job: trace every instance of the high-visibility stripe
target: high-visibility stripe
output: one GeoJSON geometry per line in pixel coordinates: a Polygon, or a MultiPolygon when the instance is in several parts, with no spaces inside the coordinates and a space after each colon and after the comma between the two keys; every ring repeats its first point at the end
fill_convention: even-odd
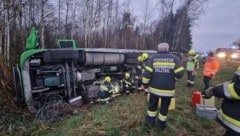
{"type": "Polygon", "coordinates": [[[237,132],[240,132],[240,121],[236,120],[229,116],[223,113],[222,109],[220,109],[220,111],[218,115],[218,118],[227,126],[237,132]]]}
{"type": "Polygon", "coordinates": [[[143,83],[147,83],[151,80],[148,78],[147,78],[143,77],[142,80],[143,83]]]}
{"type": "Polygon", "coordinates": [[[128,85],[132,85],[132,83],[124,79],[123,82],[128,85]]]}
{"type": "Polygon", "coordinates": [[[151,117],[156,117],[157,113],[157,111],[153,111],[147,110],[147,115],[151,117]]]}
{"type": "Polygon", "coordinates": [[[188,60],[187,64],[186,69],[190,71],[193,71],[195,68],[195,63],[193,62],[189,62],[188,60]]]}
{"type": "Polygon", "coordinates": [[[145,69],[150,72],[153,72],[153,69],[151,67],[147,66],[145,66],[145,69]]]}
{"type": "Polygon", "coordinates": [[[102,85],[100,85],[100,90],[104,91],[108,91],[108,88],[106,86],[102,85]]]}
{"type": "Polygon", "coordinates": [[[168,116],[165,116],[160,113],[158,115],[159,120],[164,121],[166,121],[167,117],[168,116]]]}
{"type": "Polygon", "coordinates": [[[153,66],[168,66],[175,67],[175,63],[163,62],[155,62],[154,61],[153,66]]]}
{"type": "Polygon", "coordinates": [[[176,69],[175,68],[174,73],[176,73],[180,72],[184,70],[184,67],[180,67],[176,69]]]}
{"type": "Polygon", "coordinates": [[[194,84],[194,81],[188,80],[188,83],[193,84],[194,84]]]}
{"type": "Polygon", "coordinates": [[[101,98],[100,101],[102,101],[102,102],[110,100],[110,97],[106,97],[108,98],[101,98]]]}
{"type": "Polygon", "coordinates": [[[151,87],[149,88],[151,93],[162,96],[167,96],[171,97],[174,96],[175,92],[175,90],[166,90],[158,89],[151,87]]]}
{"type": "Polygon", "coordinates": [[[223,88],[224,86],[224,93],[226,97],[240,100],[240,96],[238,95],[234,88],[234,84],[232,83],[230,84],[224,84],[223,88]]]}

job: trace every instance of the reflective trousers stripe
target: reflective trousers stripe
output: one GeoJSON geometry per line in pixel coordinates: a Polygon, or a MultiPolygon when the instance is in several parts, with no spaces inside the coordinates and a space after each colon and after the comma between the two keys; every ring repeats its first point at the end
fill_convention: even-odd
{"type": "Polygon", "coordinates": [[[153,111],[147,110],[147,115],[150,117],[156,117],[157,113],[157,111],[153,111]]]}
{"type": "Polygon", "coordinates": [[[175,90],[164,90],[158,89],[151,87],[150,88],[150,92],[156,95],[161,96],[169,96],[170,97],[174,96],[175,92],[175,90]]]}
{"type": "Polygon", "coordinates": [[[159,120],[164,121],[166,121],[167,117],[168,116],[165,116],[160,113],[159,114],[158,116],[159,120]]]}

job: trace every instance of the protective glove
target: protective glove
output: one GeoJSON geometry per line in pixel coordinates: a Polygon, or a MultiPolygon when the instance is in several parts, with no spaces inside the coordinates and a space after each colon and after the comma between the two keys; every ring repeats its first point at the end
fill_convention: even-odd
{"type": "Polygon", "coordinates": [[[210,87],[204,91],[204,93],[203,98],[208,99],[210,99],[213,95],[213,87],[210,87]]]}

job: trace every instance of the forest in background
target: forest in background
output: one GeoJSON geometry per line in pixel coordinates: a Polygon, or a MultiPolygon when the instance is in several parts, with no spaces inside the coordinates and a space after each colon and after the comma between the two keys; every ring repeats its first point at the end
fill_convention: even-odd
{"type": "Polygon", "coordinates": [[[193,27],[198,18],[203,12],[204,5],[207,0],[183,0],[179,1],[173,0],[158,0],[156,5],[154,5],[157,10],[157,13],[153,13],[152,7],[150,7],[151,0],[145,0],[145,5],[141,13],[144,17],[140,18],[133,14],[129,6],[132,2],[128,0],[44,0],[2,0],[0,3],[0,55],[11,65],[16,64],[17,58],[25,48],[26,40],[30,32],[32,27],[35,27],[38,31],[41,48],[55,48],[57,39],[74,39],[77,43],[77,47],[86,48],[96,48],[103,47],[107,48],[154,49],[159,42],[169,42],[172,51],[186,52],[191,48],[192,44],[191,28],[193,27]],[[153,19],[153,14],[158,14],[154,17],[153,19]]]}
{"type": "Polygon", "coordinates": [[[39,42],[42,48],[56,48],[57,39],[74,39],[78,48],[97,48],[101,47],[108,48],[137,49],[156,49],[156,45],[160,42],[169,42],[171,51],[174,51],[186,53],[192,46],[192,41],[191,28],[195,25],[198,18],[204,11],[204,5],[208,0],[159,0],[155,6],[157,13],[153,13],[152,8],[150,6],[151,0],[144,0],[145,6],[142,11],[142,18],[140,18],[132,12],[129,6],[131,0],[1,0],[0,3],[0,91],[0,125],[0,130],[11,126],[9,124],[30,116],[22,107],[14,103],[14,87],[12,73],[12,67],[18,63],[20,54],[25,50],[26,41],[33,26],[38,30],[39,42]],[[158,14],[156,15],[153,18],[153,14],[158,14]]]}

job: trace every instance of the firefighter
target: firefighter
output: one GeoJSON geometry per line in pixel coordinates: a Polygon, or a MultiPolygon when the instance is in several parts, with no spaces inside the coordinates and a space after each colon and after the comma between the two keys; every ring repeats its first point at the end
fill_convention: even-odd
{"type": "Polygon", "coordinates": [[[204,63],[203,74],[204,89],[205,91],[208,87],[209,88],[210,81],[216,74],[220,67],[220,64],[216,57],[215,57],[213,52],[209,52],[208,54],[208,58],[206,60],[205,65],[204,63]]]}
{"type": "Polygon", "coordinates": [[[125,74],[124,72],[124,77],[121,81],[123,85],[123,89],[124,93],[128,95],[129,93],[130,95],[130,91],[132,94],[135,87],[134,86],[134,81],[131,77],[130,73],[126,72],[125,74]]]}
{"type": "Polygon", "coordinates": [[[157,126],[160,130],[164,130],[166,127],[166,121],[168,112],[168,108],[170,104],[172,96],[173,98],[175,94],[175,86],[176,78],[179,79],[183,76],[184,72],[184,69],[181,62],[178,57],[174,55],[169,52],[169,47],[168,43],[160,43],[158,46],[158,53],[152,56],[147,63],[145,73],[144,71],[142,82],[143,82],[145,89],[148,85],[149,86],[150,94],[150,99],[148,104],[147,115],[145,119],[145,123],[148,128],[152,128],[155,123],[155,120],[157,115],[158,103],[160,97],[161,99],[161,104],[157,120],[157,126]]]}
{"type": "Polygon", "coordinates": [[[214,86],[216,87],[211,87],[204,91],[204,97],[208,99],[212,97],[213,96],[221,98],[223,98],[222,104],[217,116],[217,120],[226,130],[225,136],[240,136],[240,68],[239,66],[233,77],[231,82],[226,82],[220,85],[214,86]]]}
{"type": "Polygon", "coordinates": [[[140,56],[142,55],[138,56],[137,61],[138,59],[138,66],[136,68],[136,73],[135,78],[137,81],[137,86],[138,88],[137,87],[138,92],[140,92],[144,90],[144,89],[142,85],[142,76],[144,68],[143,65],[143,61],[144,63],[142,56],[140,56]]]}
{"type": "Polygon", "coordinates": [[[146,62],[149,58],[149,54],[145,52],[144,53],[143,52],[141,56],[143,61],[144,61],[144,66],[146,62]]]}
{"type": "MultiPolygon", "coordinates": [[[[144,53],[143,52],[141,56],[143,60],[143,67],[142,72],[143,74],[146,69],[145,66],[149,58],[149,54],[145,52],[144,53]]],[[[148,89],[144,89],[145,94],[146,96],[149,92],[149,90],[148,89]]],[[[142,84],[141,88],[144,88],[142,84]]]]}
{"type": "Polygon", "coordinates": [[[114,88],[112,84],[111,83],[111,77],[107,76],[106,76],[100,86],[100,90],[98,94],[98,95],[100,99],[100,103],[102,104],[106,104],[110,102],[111,98],[111,96],[113,93],[114,88]]]}
{"type": "Polygon", "coordinates": [[[198,68],[199,70],[199,56],[196,52],[196,51],[191,49],[188,53],[189,56],[186,68],[187,70],[187,86],[189,87],[193,87],[194,85],[194,81],[197,70],[198,68]]]}

